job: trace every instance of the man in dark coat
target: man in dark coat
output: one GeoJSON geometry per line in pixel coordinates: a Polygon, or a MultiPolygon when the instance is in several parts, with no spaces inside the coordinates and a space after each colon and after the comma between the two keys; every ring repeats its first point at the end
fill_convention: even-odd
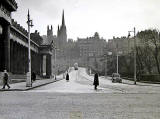
{"type": "Polygon", "coordinates": [[[5,89],[5,86],[9,87],[8,88],[9,90],[10,87],[8,83],[9,77],[9,76],[6,70],[4,70],[3,83],[3,88],[1,89],[5,89]]]}
{"type": "Polygon", "coordinates": [[[95,73],[94,78],[94,80],[93,85],[96,87],[94,87],[96,91],[97,89],[98,84],[99,85],[98,73],[95,73]]]}
{"type": "Polygon", "coordinates": [[[69,81],[69,74],[67,73],[66,77],[66,81],[69,81]]]}
{"type": "Polygon", "coordinates": [[[32,81],[35,81],[36,79],[36,75],[33,71],[31,77],[32,81]]]}

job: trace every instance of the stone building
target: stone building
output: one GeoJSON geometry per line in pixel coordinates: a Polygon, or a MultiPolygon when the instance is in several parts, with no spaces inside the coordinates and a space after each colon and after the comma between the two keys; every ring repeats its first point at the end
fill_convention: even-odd
{"type": "MultiPolygon", "coordinates": [[[[26,74],[28,71],[29,60],[28,59],[28,33],[21,25],[16,22],[11,18],[11,14],[12,12],[17,10],[17,4],[15,0],[1,0],[0,3],[0,72],[2,72],[5,68],[9,73],[14,74],[26,74]]],[[[44,44],[44,42],[37,31],[35,33],[31,34],[31,61],[32,67],[31,65],[31,70],[42,76],[44,73],[46,77],[50,77],[52,72],[51,65],[51,61],[52,49],[51,44],[44,44]]]]}
{"type": "Polygon", "coordinates": [[[131,52],[131,50],[134,46],[134,39],[133,38],[121,37],[119,38],[118,36],[117,38],[113,37],[113,39],[109,39],[107,43],[107,51],[105,52],[113,52],[111,53],[116,55],[117,52],[122,55],[124,55],[130,52],[131,52]]]}
{"type": "Polygon", "coordinates": [[[53,47],[52,52],[53,50],[52,55],[52,61],[53,67],[52,65],[53,73],[55,73],[58,67],[59,70],[59,68],[66,69],[64,68],[66,64],[68,49],[67,51],[67,47],[68,45],[67,38],[67,32],[65,22],[64,11],[63,9],[62,18],[62,23],[60,27],[59,26],[58,24],[58,28],[56,33],[58,34],[54,35],[53,29],[53,26],[51,25],[52,26],[47,26],[47,35],[45,35],[41,36],[43,37],[44,41],[48,41],[48,44],[52,44],[52,49],[53,47]]]}
{"type": "Polygon", "coordinates": [[[104,48],[106,45],[106,40],[102,38],[100,38],[98,33],[96,32],[93,37],[82,38],[78,38],[78,44],[80,52],[80,56],[81,60],[80,64],[85,65],[87,65],[90,59],[91,58],[95,57],[97,58],[103,55],[104,48]]]}

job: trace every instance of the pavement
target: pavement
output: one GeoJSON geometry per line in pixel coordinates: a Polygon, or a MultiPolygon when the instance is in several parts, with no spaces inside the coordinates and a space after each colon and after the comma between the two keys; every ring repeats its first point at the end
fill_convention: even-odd
{"type": "Polygon", "coordinates": [[[53,78],[47,79],[43,79],[37,80],[32,83],[32,87],[26,87],[26,82],[22,82],[18,83],[9,84],[11,88],[9,89],[8,89],[7,85],[5,89],[2,89],[1,87],[0,91],[25,91],[33,89],[39,87],[49,84],[59,81],[63,79],[63,75],[58,75],[60,76],[56,76],[56,80],[53,78]]]}

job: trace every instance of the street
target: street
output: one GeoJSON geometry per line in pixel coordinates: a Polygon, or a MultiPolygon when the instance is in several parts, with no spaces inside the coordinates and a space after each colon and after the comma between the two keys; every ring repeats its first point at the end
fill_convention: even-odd
{"type": "Polygon", "coordinates": [[[70,77],[69,83],[65,81],[67,80],[62,80],[57,82],[28,91],[16,92],[0,92],[0,119],[160,119],[160,103],[159,101],[160,97],[159,93],[160,89],[160,85],[150,84],[141,84],[135,85],[124,83],[111,83],[111,81],[100,76],[100,85],[97,91],[94,90],[93,83],[93,76],[88,76],[84,68],[79,68],[78,71],[73,70],[69,73],[70,77]]]}
{"type": "Polygon", "coordinates": [[[160,4],[160,0],[100,0],[46,0],[0,0],[0,119],[160,119],[160,29],[160,16],[159,12],[160,4]]]}

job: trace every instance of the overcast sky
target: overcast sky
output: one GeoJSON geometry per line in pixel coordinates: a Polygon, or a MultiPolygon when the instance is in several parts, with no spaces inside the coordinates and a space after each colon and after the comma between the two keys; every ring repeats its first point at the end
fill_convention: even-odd
{"type": "Polygon", "coordinates": [[[155,28],[160,29],[160,0],[16,0],[18,4],[18,8],[17,12],[13,13],[12,17],[20,23],[23,27],[27,29],[27,23],[26,25],[27,15],[27,9],[30,9],[31,18],[33,19],[34,27],[32,28],[32,32],[37,29],[41,35],[45,35],[47,32],[47,25],[53,25],[53,32],[55,36],[57,33],[57,28],[58,24],[61,24],[62,14],[63,8],[65,12],[65,20],[67,28],[67,32],[68,38],[72,38],[75,40],[79,37],[81,38],[93,36],[94,32],[99,32],[100,36],[106,39],[110,39],[114,36],[116,37],[127,36],[128,31],[133,29],[134,26],[138,31],[150,28],[155,28]]]}

